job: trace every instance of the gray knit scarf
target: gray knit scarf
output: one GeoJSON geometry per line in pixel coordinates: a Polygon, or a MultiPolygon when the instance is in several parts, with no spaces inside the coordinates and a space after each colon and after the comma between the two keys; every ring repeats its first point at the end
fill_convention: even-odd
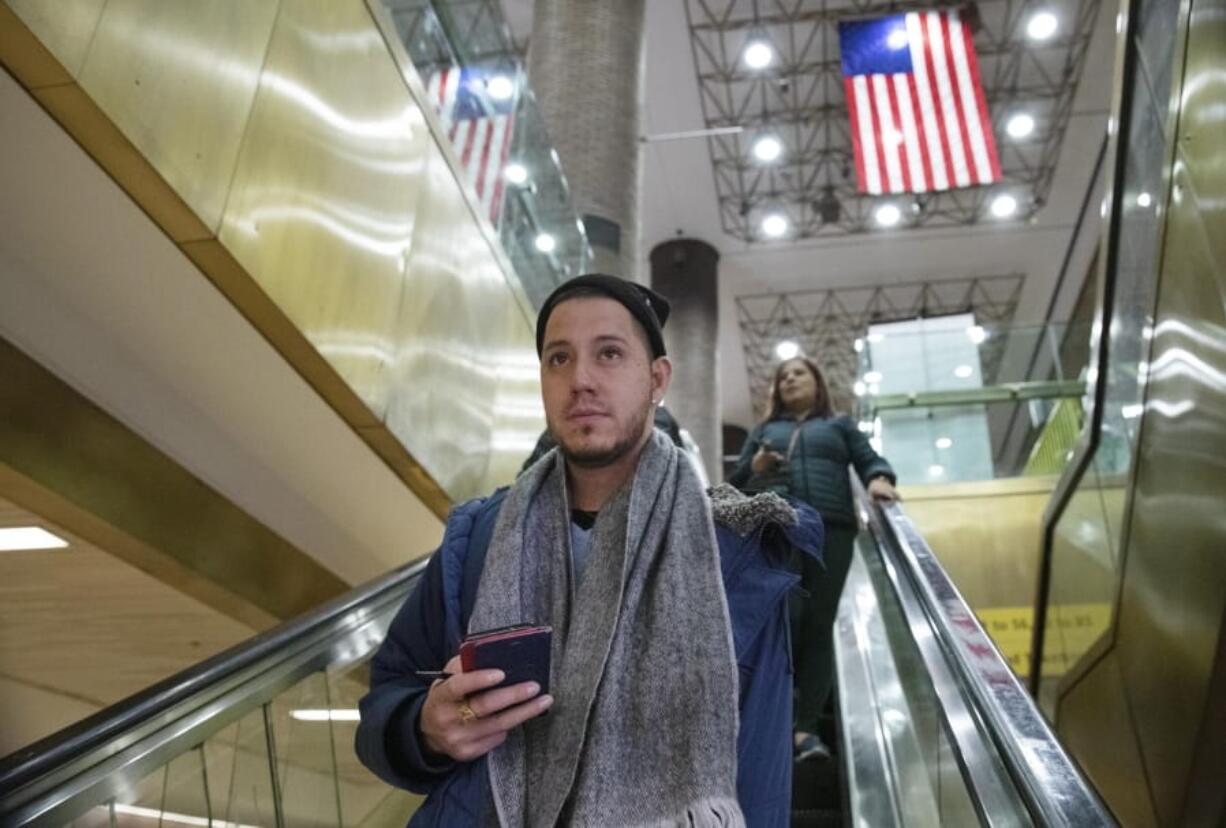
{"type": "Polygon", "coordinates": [[[506,742],[489,754],[487,764],[498,824],[505,826],[605,825],[628,826],[742,826],[745,822],[736,799],[736,748],[738,721],[738,676],[710,506],[695,472],[671,441],[657,430],[643,451],[634,478],[603,506],[593,528],[591,556],[582,582],[576,591],[572,573],[565,465],[556,449],[518,479],[501,508],[468,628],[472,632],[525,622],[553,625],[551,691],[555,700],[550,712],[509,733],[506,742]]]}

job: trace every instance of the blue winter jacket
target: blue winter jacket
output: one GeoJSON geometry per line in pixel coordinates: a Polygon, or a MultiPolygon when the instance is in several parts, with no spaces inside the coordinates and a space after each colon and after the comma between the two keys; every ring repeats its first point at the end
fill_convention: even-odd
{"type": "MultiPolygon", "coordinates": [[[[493,805],[484,758],[471,762],[438,764],[424,753],[417,723],[430,682],[415,675],[416,670],[438,670],[455,654],[467,626],[499,510],[506,493],[504,488],[488,498],[471,501],[452,510],[441,547],[428,564],[419,583],[396,616],[371,665],[370,692],[360,702],[361,722],[356,735],[356,751],[362,762],[386,782],[428,796],[409,825],[451,828],[484,824],[493,805]]],[[[749,826],[781,828],[789,824],[792,764],[791,754],[792,688],[786,596],[798,581],[787,558],[796,550],[820,558],[823,530],[819,516],[807,506],[793,501],[800,521],[789,527],[767,520],[739,532],[716,520],[716,531],[740,677],[737,795],[749,826]]]]}

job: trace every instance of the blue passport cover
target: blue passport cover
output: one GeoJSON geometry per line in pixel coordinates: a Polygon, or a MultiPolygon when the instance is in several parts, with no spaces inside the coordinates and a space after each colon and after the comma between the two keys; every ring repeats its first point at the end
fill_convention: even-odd
{"type": "Polygon", "coordinates": [[[481,669],[501,669],[507,677],[496,687],[503,687],[533,680],[540,685],[542,695],[549,692],[550,676],[552,628],[540,626],[521,625],[516,627],[487,631],[473,635],[463,641],[460,650],[462,666],[465,672],[481,669]]]}

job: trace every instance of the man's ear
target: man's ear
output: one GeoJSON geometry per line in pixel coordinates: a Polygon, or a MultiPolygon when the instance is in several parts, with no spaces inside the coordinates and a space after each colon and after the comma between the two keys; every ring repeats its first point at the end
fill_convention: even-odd
{"type": "Polygon", "coordinates": [[[671,362],[667,356],[661,356],[652,361],[651,368],[652,381],[651,394],[652,402],[657,405],[664,399],[671,381],[672,369],[671,362]]]}

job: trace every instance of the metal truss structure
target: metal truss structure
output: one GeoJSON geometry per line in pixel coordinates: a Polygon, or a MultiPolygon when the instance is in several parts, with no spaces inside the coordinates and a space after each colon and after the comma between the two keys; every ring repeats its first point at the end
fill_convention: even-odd
{"type": "MultiPolygon", "coordinates": [[[[823,371],[837,410],[852,411],[852,387],[858,373],[855,340],[866,335],[870,324],[972,312],[979,324],[988,325],[1010,322],[1017,308],[1025,277],[1021,273],[947,280],[740,296],[735,301],[751,395],[759,416],[763,415],[774,370],[779,361],[774,349],[780,341],[793,340],[823,371]]],[[[999,347],[1004,344],[989,340],[981,350],[985,377],[993,377],[1000,358],[999,347]]]]}
{"type": "Polygon", "coordinates": [[[964,5],[964,17],[972,27],[985,91],[998,144],[1003,180],[992,187],[974,187],[916,196],[874,196],[858,193],[838,46],[837,23],[843,20],[957,5],[948,0],[684,0],[705,125],[709,130],[743,127],[740,133],[713,134],[708,140],[723,227],[728,234],[747,241],[761,240],[759,222],[767,212],[782,212],[799,238],[847,235],[872,229],[871,215],[878,204],[892,200],[901,207],[908,227],[971,225],[987,214],[989,197],[1008,191],[1019,203],[1018,217],[1024,220],[1040,209],[1047,197],[1100,4],[1099,0],[982,0],[964,5]],[[1027,41],[1024,30],[1029,14],[1041,7],[1058,15],[1061,30],[1043,44],[1027,41]],[[751,158],[751,143],[766,132],[778,137],[786,147],[781,160],[765,166],[751,158]],[[768,41],[777,58],[766,70],[750,70],[741,60],[747,42],[768,41]],[[1037,127],[1025,140],[1004,135],[1004,123],[1017,111],[1030,113],[1037,127]]]}

